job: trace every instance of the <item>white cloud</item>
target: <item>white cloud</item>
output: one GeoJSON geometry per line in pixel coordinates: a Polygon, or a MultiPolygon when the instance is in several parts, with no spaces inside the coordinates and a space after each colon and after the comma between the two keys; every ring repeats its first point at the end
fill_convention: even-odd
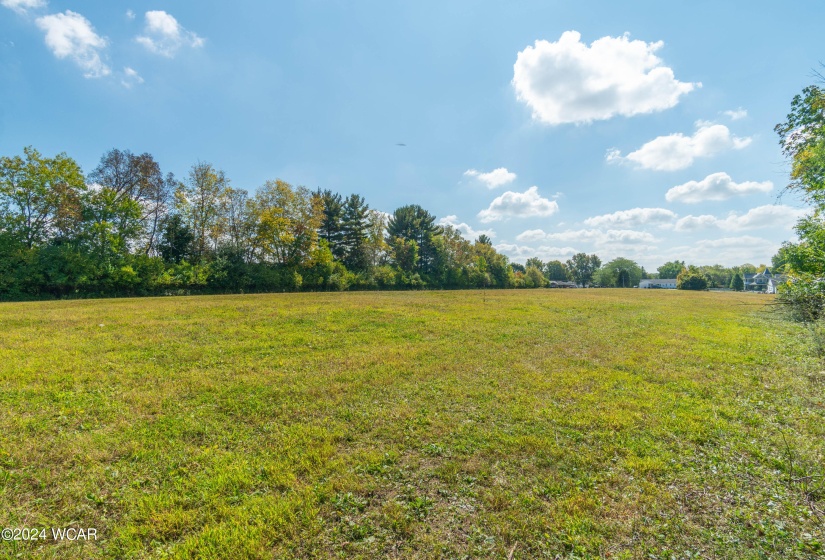
{"type": "Polygon", "coordinates": [[[670,224],[678,217],[676,213],[663,208],[633,208],[635,209],[625,210],[584,219],[584,224],[593,227],[618,227],[629,228],[647,225],[655,225],[664,226],[670,224]]]}
{"type": "Polygon", "coordinates": [[[516,174],[509,171],[505,168],[501,167],[490,172],[484,173],[478,171],[474,169],[469,169],[463,173],[466,176],[476,178],[487,186],[488,189],[493,189],[511,183],[517,178],[516,174]]]}
{"type": "Polygon", "coordinates": [[[495,238],[496,236],[495,231],[491,229],[481,230],[477,230],[465,223],[459,223],[457,215],[449,215],[439,220],[439,225],[448,225],[459,231],[463,236],[471,241],[476,239],[483,234],[491,238],[495,238]]]}
{"type": "Polygon", "coordinates": [[[124,87],[129,88],[144,83],[144,79],[141,77],[137,71],[129,67],[124,67],[123,71],[123,75],[121,79],[121,83],[124,87]]]}
{"type": "Polygon", "coordinates": [[[565,247],[543,246],[535,247],[513,244],[502,243],[495,245],[495,249],[499,252],[507,256],[513,261],[524,262],[529,258],[534,257],[538,257],[544,261],[555,260],[565,260],[580,251],[571,247],[565,247]]]}
{"type": "Polygon", "coordinates": [[[533,186],[523,193],[508,191],[493,200],[488,208],[479,212],[478,216],[481,221],[485,223],[502,220],[513,217],[544,217],[549,216],[557,212],[559,208],[557,202],[541,197],[538,193],[538,186],[533,186]]]}
{"type": "Polygon", "coordinates": [[[590,243],[600,247],[620,245],[624,246],[656,242],[656,240],[652,234],[646,232],[626,229],[611,229],[607,231],[596,229],[568,230],[556,233],[547,233],[539,229],[534,230],[528,230],[519,235],[516,239],[523,242],[536,241],[552,241],[590,243]]]}
{"type": "Polygon", "coordinates": [[[45,43],[58,59],[71,58],[84,72],[84,76],[88,78],[96,78],[110,74],[111,70],[102,60],[100,51],[107,46],[107,40],[97,34],[89,21],[80,14],[68,10],[64,13],[54,14],[41,17],[35,20],[36,25],[45,32],[45,43]]]}
{"type": "Polygon", "coordinates": [[[739,120],[745,118],[748,114],[747,110],[740,107],[735,110],[729,110],[722,112],[732,120],[739,120]]]}
{"type": "Polygon", "coordinates": [[[707,201],[719,201],[728,199],[732,197],[757,193],[768,193],[774,188],[771,181],[757,182],[748,181],[741,183],[735,183],[727,173],[720,172],[709,175],[701,181],[691,181],[672,188],[666,192],[666,201],[671,202],[695,203],[707,201]]]}
{"type": "Polygon", "coordinates": [[[702,84],[676,81],[672,69],[662,65],[662,60],[653,54],[663,46],[662,42],[649,43],[639,40],[630,40],[627,34],[620,37],[604,37],[595,41],[589,46],[581,42],[581,34],[575,31],[565,31],[557,42],[539,40],[518,53],[512,82],[518,98],[532,109],[534,119],[553,125],[565,123],[587,123],[620,115],[629,116],[665,110],[676,105],[680,97],[702,84]]]}
{"type": "Polygon", "coordinates": [[[712,215],[686,216],[676,222],[675,231],[694,231],[704,229],[718,229],[728,231],[739,231],[763,228],[786,229],[791,229],[798,219],[807,212],[804,210],[781,205],[765,205],[750,209],[747,213],[740,215],[732,211],[726,218],[718,218],[712,215]]]}
{"type": "Polygon", "coordinates": [[[369,213],[378,215],[385,225],[386,225],[389,220],[393,217],[393,214],[385,212],[380,210],[374,209],[370,209],[369,213]]]}
{"type": "Polygon", "coordinates": [[[530,230],[527,230],[516,236],[516,240],[520,242],[527,242],[540,241],[545,239],[547,235],[542,229],[534,229],[530,230]]]}
{"type": "Polygon", "coordinates": [[[742,149],[751,143],[751,137],[741,138],[731,135],[727,126],[700,121],[697,123],[697,129],[693,136],[688,136],[678,133],[658,137],[646,143],[640,148],[623,158],[617,149],[609,149],[606,158],[608,162],[629,161],[645,169],[669,171],[684,169],[690,166],[696,158],[712,156],[729,149],[742,149]]]}
{"type": "Polygon", "coordinates": [[[760,264],[769,263],[771,256],[775,254],[779,248],[779,242],[752,236],[743,236],[739,237],[728,237],[717,239],[700,240],[688,246],[680,246],[671,248],[656,257],[660,262],[664,262],[676,259],[698,264],[721,264],[725,266],[733,266],[749,262],[753,264],[760,264]]]}
{"type": "Polygon", "coordinates": [[[195,48],[203,46],[205,40],[194,33],[183,28],[173,16],[162,10],[145,12],[145,22],[144,35],[138,36],[136,40],[151,52],[167,57],[172,57],[182,46],[189,46],[195,48]]]}
{"type": "Polygon", "coordinates": [[[127,9],[126,14],[125,14],[128,19],[133,20],[136,18],[136,15],[134,11],[130,9],[127,9]]]}
{"type": "Polygon", "coordinates": [[[45,0],[0,0],[0,5],[4,6],[20,14],[25,14],[29,10],[44,7],[48,4],[45,0]]]}

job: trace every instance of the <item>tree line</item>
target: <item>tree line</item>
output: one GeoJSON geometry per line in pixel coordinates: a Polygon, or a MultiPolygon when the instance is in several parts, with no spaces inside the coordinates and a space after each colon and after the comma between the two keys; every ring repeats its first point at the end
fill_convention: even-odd
{"type": "Polygon", "coordinates": [[[709,289],[730,289],[741,291],[745,289],[744,282],[744,274],[754,274],[768,268],[764,264],[757,266],[748,263],[731,267],[720,265],[700,266],[688,265],[683,261],[676,260],[663,264],[653,273],[647,272],[644,267],[630,259],[619,257],[603,264],[598,256],[579,253],[566,262],[555,260],[544,263],[539,258],[529,258],[524,266],[513,264],[514,269],[521,271],[537,285],[546,285],[553,281],[571,281],[580,286],[627,288],[637,287],[643,279],[676,279],[678,289],[700,290],[709,289]],[[543,274],[543,280],[539,277],[539,273],[543,274]]]}
{"type": "Polygon", "coordinates": [[[234,187],[224,172],[209,163],[198,162],[181,181],[170,173],[164,174],[152,155],[114,149],[103,155],[98,166],[86,177],[78,164],[64,153],[48,158],[30,146],[21,155],[0,158],[0,299],[20,299],[50,297],[315,290],[505,287],[524,285],[506,257],[495,250],[487,237],[468,242],[452,226],[435,224],[435,217],[418,205],[402,206],[389,216],[370,208],[362,196],[354,194],[344,197],[331,191],[311,190],[279,180],[265,182],[254,194],[234,187]]]}
{"type": "Polygon", "coordinates": [[[598,256],[578,253],[566,261],[530,259],[523,265],[511,262],[494,248],[486,234],[470,242],[450,225],[437,224],[435,216],[415,203],[397,208],[390,216],[371,208],[360,194],[343,195],[327,190],[312,190],[280,180],[267,181],[252,194],[233,186],[225,173],[208,162],[196,162],[181,181],[171,173],[164,174],[152,154],[113,149],[103,155],[97,167],[85,177],[79,165],[64,153],[48,158],[30,146],[20,155],[0,158],[0,299],[319,290],[510,288],[540,288],[554,281],[572,282],[580,286],[635,287],[643,277],[675,277],[684,270],[698,273],[710,287],[728,287],[732,277],[757,267],[688,267],[678,261],[667,263],[651,275],[631,259],[617,258],[603,265],[598,256]]]}

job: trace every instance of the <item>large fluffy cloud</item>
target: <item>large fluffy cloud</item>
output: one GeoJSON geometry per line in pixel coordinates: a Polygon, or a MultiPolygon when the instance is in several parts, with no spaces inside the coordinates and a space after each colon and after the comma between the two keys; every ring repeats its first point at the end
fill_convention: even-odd
{"type": "Polygon", "coordinates": [[[678,133],[658,137],[648,142],[638,149],[623,157],[617,149],[609,149],[606,159],[613,162],[620,161],[629,161],[645,169],[669,171],[684,169],[690,166],[696,158],[708,157],[730,149],[741,149],[750,144],[752,138],[740,138],[732,135],[727,127],[723,125],[704,122],[698,122],[696,131],[691,137],[678,133]]]}
{"type": "Polygon", "coordinates": [[[530,107],[536,120],[553,125],[565,123],[587,123],[620,115],[628,116],[665,110],[676,105],[681,96],[702,85],[677,81],[672,69],[663,65],[661,59],[654,54],[663,46],[662,42],[649,43],[639,40],[630,40],[627,34],[620,37],[604,37],[595,41],[589,46],[581,41],[581,35],[575,31],[566,31],[556,43],[540,39],[517,54],[512,83],[518,98],[530,107]]]}
{"type": "Polygon", "coordinates": [[[24,14],[29,10],[39,8],[46,6],[46,0],[0,0],[0,5],[9,8],[18,13],[24,14]]]}
{"type": "Polygon", "coordinates": [[[439,219],[439,225],[449,225],[461,233],[466,238],[472,241],[476,239],[483,234],[491,238],[495,238],[496,234],[494,230],[490,229],[482,230],[476,230],[469,225],[463,222],[459,222],[457,215],[450,215],[439,219]]]}
{"type": "Polygon", "coordinates": [[[488,208],[479,212],[478,216],[481,221],[485,223],[502,220],[513,217],[547,217],[557,212],[559,208],[557,202],[541,197],[538,192],[538,187],[533,186],[523,193],[508,191],[492,201],[488,208]]]}
{"type": "Polygon", "coordinates": [[[737,196],[759,193],[768,193],[774,188],[771,181],[758,182],[748,181],[740,183],[735,183],[727,173],[720,172],[709,175],[700,181],[691,181],[669,189],[666,194],[666,200],[670,202],[697,203],[707,201],[721,201],[737,196]]]}
{"type": "Polygon", "coordinates": [[[661,208],[634,208],[634,209],[619,211],[585,219],[583,224],[593,227],[631,228],[648,225],[659,225],[661,226],[670,224],[677,218],[677,214],[667,209],[661,208]]]}
{"type": "Polygon", "coordinates": [[[145,26],[143,35],[138,36],[136,40],[151,52],[171,58],[182,46],[201,47],[204,43],[204,39],[181,26],[173,16],[162,10],[154,10],[145,13],[145,26]]]}
{"type": "Polygon", "coordinates": [[[107,40],[97,34],[89,21],[80,14],[67,10],[66,12],[44,16],[35,20],[36,25],[45,32],[45,42],[48,47],[57,58],[71,58],[84,72],[84,76],[88,78],[95,78],[111,74],[111,69],[102,61],[101,52],[107,45],[107,40]]]}
{"type": "Polygon", "coordinates": [[[472,177],[477,179],[487,186],[487,188],[492,189],[511,183],[517,178],[516,174],[509,171],[506,168],[502,167],[489,172],[480,172],[474,169],[469,169],[463,173],[465,176],[472,177]]]}
{"type": "Polygon", "coordinates": [[[734,212],[723,218],[719,218],[711,215],[685,216],[677,221],[675,227],[676,231],[693,231],[705,229],[718,229],[728,231],[738,231],[765,228],[784,229],[790,229],[805,212],[804,210],[782,205],[765,205],[751,209],[746,213],[741,215],[734,212]]]}

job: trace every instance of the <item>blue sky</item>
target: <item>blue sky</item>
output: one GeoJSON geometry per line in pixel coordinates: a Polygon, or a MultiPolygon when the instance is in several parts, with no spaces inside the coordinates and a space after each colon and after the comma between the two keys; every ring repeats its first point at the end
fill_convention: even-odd
{"type": "Polygon", "coordinates": [[[64,150],[90,172],[107,149],[116,148],[152,153],[164,169],[183,178],[193,163],[207,161],[224,170],[234,186],[252,191],[269,179],[365,196],[372,208],[391,213],[398,206],[416,202],[473,238],[480,232],[490,233],[497,248],[520,263],[530,256],[565,260],[575,251],[595,252],[604,259],[628,256],[651,270],[673,258],[697,264],[768,263],[781,242],[793,238],[792,224],[804,209],[792,195],[778,199],[789,172],[772,128],[786,116],[793,95],[815,80],[811,73],[825,57],[820,29],[825,4],[808,0],[786,9],[774,2],[480,2],[476,1],[124,2],[0,0],[0,155],[14,155],[30,144],[49,156],[64,150]]]}

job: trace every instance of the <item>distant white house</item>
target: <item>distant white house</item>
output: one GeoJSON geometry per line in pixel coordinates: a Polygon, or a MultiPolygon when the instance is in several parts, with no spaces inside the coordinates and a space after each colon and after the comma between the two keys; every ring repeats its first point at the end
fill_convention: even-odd
{"type": "Polygon", "coordinates": [[[744,274],[743,277],[745,290],[750,291],[760,291],[768,293],[776,293],[776,287],[787,280],[787,276],[781,275],[773,274],[769,267],[763,271],[755,274],[749,273],[744,274]]]}
{"type": "Polygon", "coordinates": [[[787,278],[781,275],[779,276],[774,276],[768,279],[766,287],[766,293],[771,294],[777,294],[777,287],[781,284],[786,282],[787,278]]]}
{"type": "Polygon", "coordinates": [[[639,288],[652,289],[676,289],[676,279],[644,279],[639,283],[639,288]]]}

